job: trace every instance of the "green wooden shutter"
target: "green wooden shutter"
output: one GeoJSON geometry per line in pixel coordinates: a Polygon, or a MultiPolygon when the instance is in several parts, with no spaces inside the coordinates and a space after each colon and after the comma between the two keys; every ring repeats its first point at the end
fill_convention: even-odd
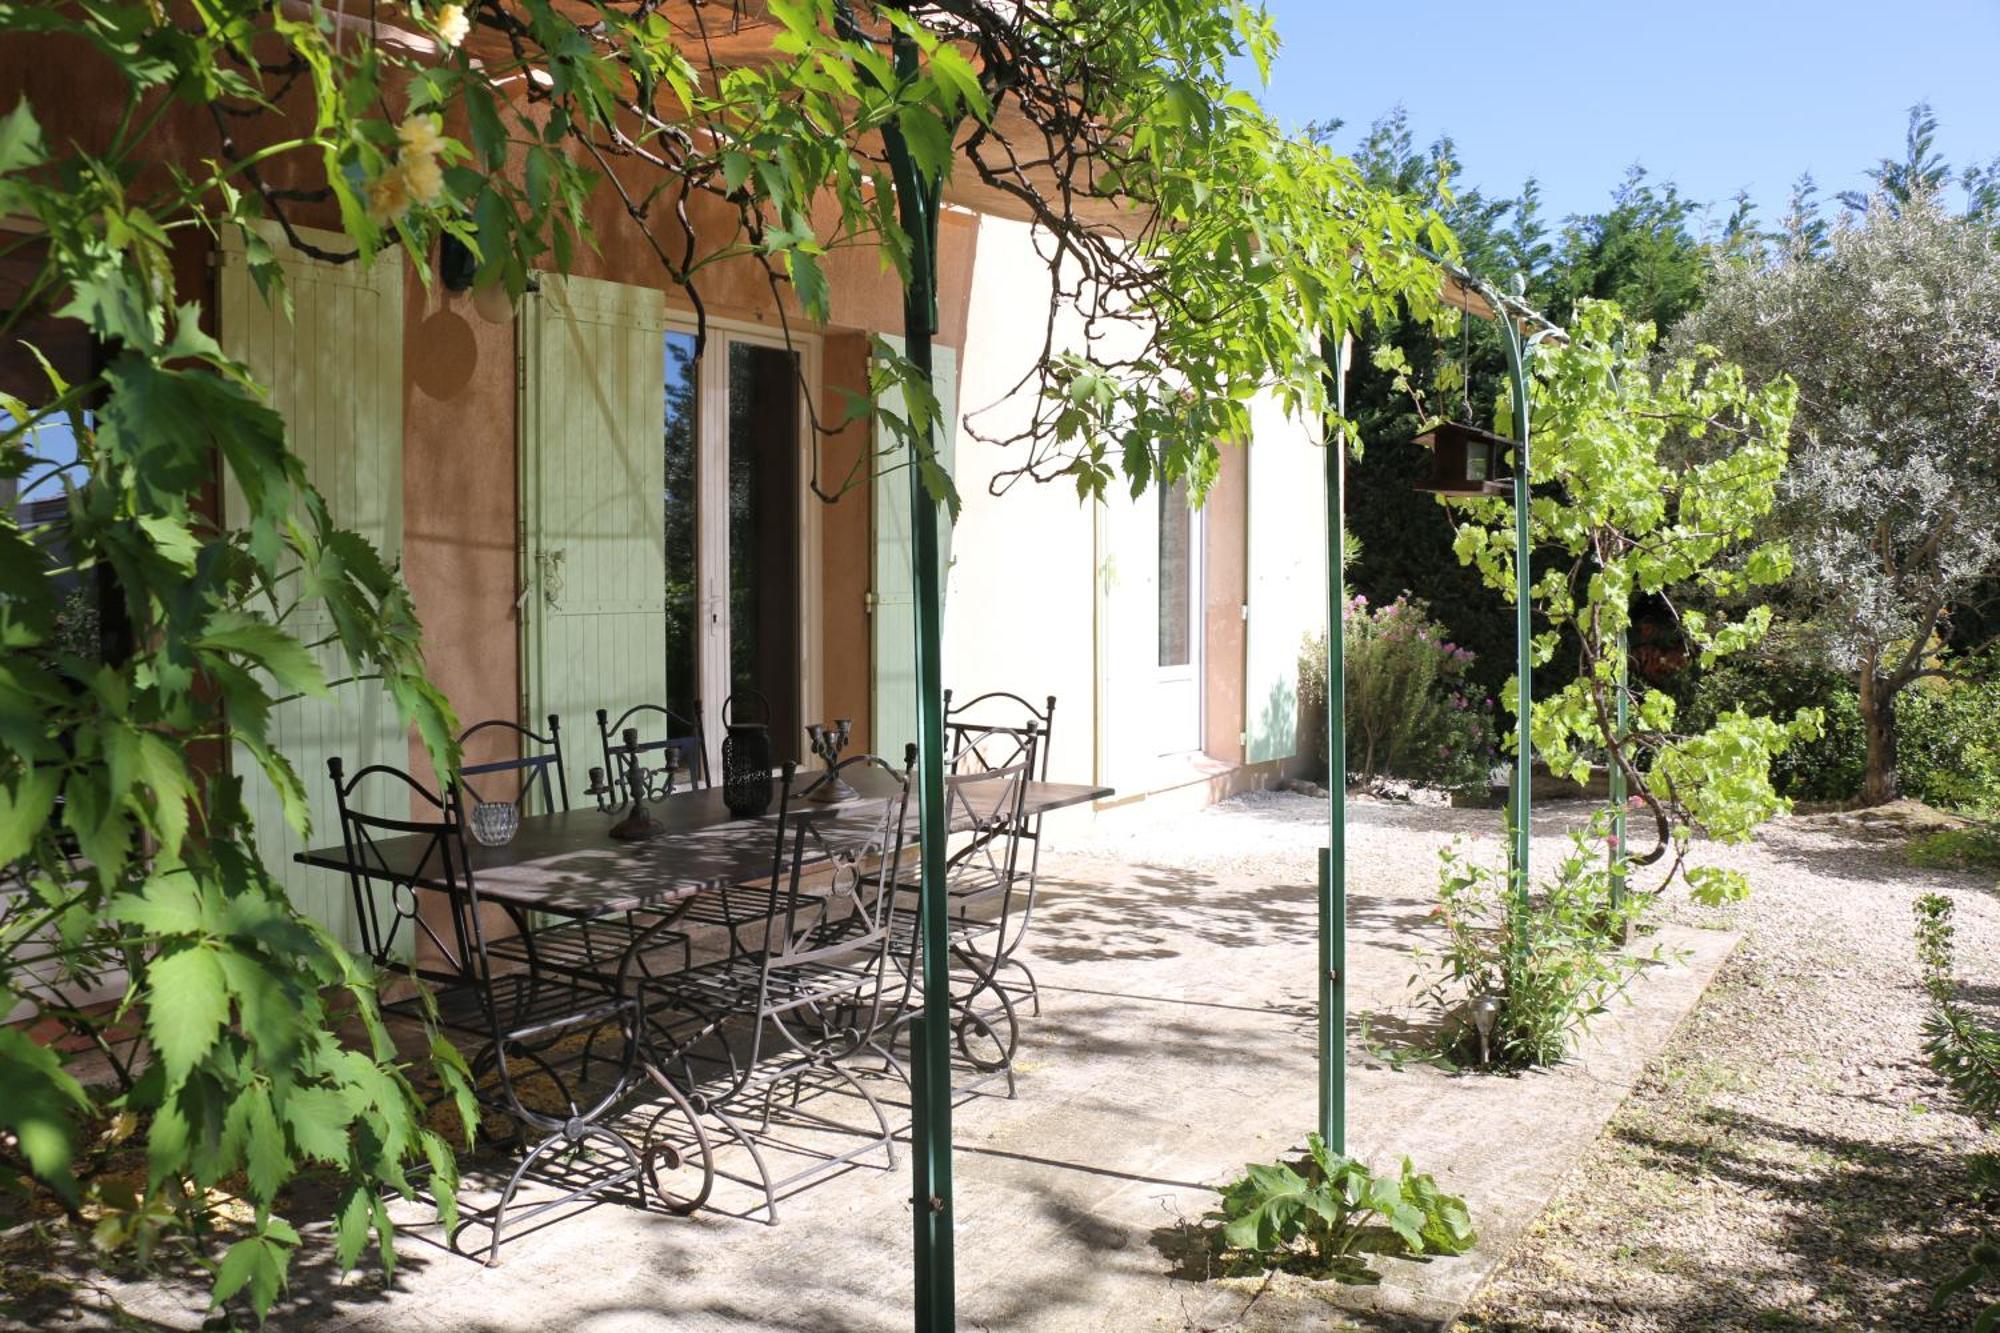
{"type": "Polygon", "coordinates": [[[1248,621],[1246,626],[1245,695],[1246,759],[1252,763],[1291,757],[1296,751],[1298,659],[1304,637],[1322,628],[1325,612],[1325,518],[1323,510],[1323,450],[1297,422],[1291,420],[1271,401],[1262,397],[1251,404],[1253,439],[1248,451],[1247,574],[1248,621]]]}
{"type": "MultiPolygon", "coordinates": [[[[287,423],[291,447],[324,497],[334,523],[364,535],[392,562],[400,559],[402,532],[403,269],[398,256],[388,256],[372,265],[323,263],[292,251],[273,227],[265,236],[280,258],[293,309],[291,318],[266,303],[248,272],[238,237],[226,232],[219,288],[219,329],[224,350],[247,364],[287,423]]],[[[325,766],[328,756],[340,755],[353,772],[370,763],[408,764],[408,741],[391,700],[374,681],[336,685],[331,698],[284,703],[271,712],[269,737],[303,780],[312,815],[312,843],[339,841],[337,812],[325,766]]],[[[285,885],[295,905],[355,946],[359,941],[346,882],[336,873],[299,866],[291,858],[307,844],[285,822],[279,797],[247,752],[236,750],[231,767],[242,777],[267,869],[285,885]]],[[[332,630],[324,609],[308,604],[295,612],[288,628],[309,643],[332,630]]],[[[317,650],[330,681],[350,674],[344,653],[337,645],[317,650]]],[[[306,232],[307,239],[332,251],[352,248],[343,236],[306,232]]],[[[246,518],[240,494],[230,487],[224,511],[232,524],[246,518]]]]}
{"type": "Polygon", "coordinates": [[[665,703],[665,304],[660,291],[594,280],[543,276],[540,295],[526,303],[522,336],[523,662],[528,715],[536,726],[551,712],[562,720],[574,775],[599,760],[594,711],[606,707],[614,717],[636,703],[665,703]]]}
{"type": "MultiPolygon", "coordinates": [[[[915,632],[907,457],[890,431],[878,425],[875,440],[877,466],[873,486],[874,554],[871,609],[872,665],[871,733],[874,751],[899,763],[903,745],[917,740],[918,720],[915,686],[915,632]]],[[[955,462],[957,370],[955,349],[933,346],[933,385],[941,409],[937,444],[940,462],[949,470],[955,462]]],[[[939,551],[947,575],[951,565],[951,523],[941,511],[939,551]]],[[[904,410],[900,390],[891,389],[878,406],[901,415],[904,410]]],[[[884,334],[884,340],[900,352],[902,339],[884,334]]],[[[940,587],[948,591],[949,579],[944,578],[940,587]]]]}

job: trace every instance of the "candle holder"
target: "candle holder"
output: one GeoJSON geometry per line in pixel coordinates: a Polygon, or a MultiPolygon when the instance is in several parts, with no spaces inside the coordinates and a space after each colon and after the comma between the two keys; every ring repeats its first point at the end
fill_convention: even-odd
{"type": "Polygon", "coordinates": [[[589,768],[589,784],[583,793],[593,799],[599,812],[610,813],[616,808],[615,789],[607,780],[605,768],[593,766],[589,768]]]}
{"type": "MultiPolygon", "coordinates": [[[[646,769],[640,764],[637,749],[638,734],[636,728],[628,728],[623,733],[626,769],[626,791],[631,800],[631,807],[620,821],[612,826],[609,833],[612,838],[627,841],[643,840],[656,836],[663,828],[653,817],[648,807],[648,786],[646,769]]],[[[666,787],[670,792],[672,784],[671,761],[667,767],[666,787]]]]}
{"type": "MultiPolygon", "coordinates": [[[[811,752],[823,762],[830,775],[836,769],[840,755],[851,739],[851,718],[837,718],[831,726],[817,723],[806,726],[811,752]]],[[[828,803],[857,799],[859,793],[843,779],[836,775],[813,785],[803,798],[828,803]]]]}

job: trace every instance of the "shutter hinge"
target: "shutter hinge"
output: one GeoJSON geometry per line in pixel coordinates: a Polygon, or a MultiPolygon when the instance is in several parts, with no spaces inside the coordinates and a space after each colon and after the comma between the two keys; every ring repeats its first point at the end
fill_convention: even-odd
{"type": "Polygon", "coordinates": [[[1238,736],[1238,745],[1247,748],[1248,738],[1247,731],[1241,731],[1238,736]]]}
{"type": "Polygon", "coordinates": [[[870,589],[864,592],[864,613],[872,615],[879,604],[880,599],[874,590],[870,589]]]}
{"type": "Polygon", "coordinates": [[[1247,602],[1240,603],[1240,619],[1246,623],[1250,617],[1250,608],[1247,602]]]}

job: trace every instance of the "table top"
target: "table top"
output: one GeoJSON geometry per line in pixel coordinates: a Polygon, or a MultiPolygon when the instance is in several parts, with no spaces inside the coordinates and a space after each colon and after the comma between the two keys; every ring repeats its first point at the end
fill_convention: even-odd
{"type": "MultiPolygon", "coordinates": [[[[522,818],[517,835],[503,847],[487,847],[467,838],[466,849],[479,897],[519,907],[574,916],[599,916],[673,903],[698,893],[769,881],[773,874],[777,814],[742,820],[728,815],[719,786],[672,794],[648,807],[663,830],[653,838],[628,843],[611,839],[607,832],[623,813],[584,808],[522,818]]],[[[453,887],[435,875],[418,873],[435,839],[422,834],[376,839],[369,868],[357,866],[342,845],[298,852],[298,862],[343,872],[366,868],[441,891],[453,887]]],[[[1111,796],[1111,788],[1082,784],[1030,782],[1024,796],[1024,814],[1033,816],[1111,796]]],[[[861,799],[822,807],[794,799],[789,818],[866,820],[871,810],[879,820],[881,795],[866,790],[880,774],[850,774],[864,788],[861,799]]],[[[917,813],[913,802],[907,826],[914,838],[917,813]]]]}

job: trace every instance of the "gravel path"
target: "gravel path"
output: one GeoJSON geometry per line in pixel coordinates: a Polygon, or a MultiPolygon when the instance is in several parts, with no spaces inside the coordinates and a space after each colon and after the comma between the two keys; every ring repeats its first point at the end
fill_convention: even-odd
{"type": "MultiPolygon", "coordinates": [[[[1959,972],[1976,1004],[2000,996],[2000,901],[1990,876],[1912,870],[1902,858],[1899,839],[1820,816],[1780,820],[1748,848],[1699,848],[1700,859],[1745,870],[1754,896],[1726,915],[1744,939],[1693,1014],[1459,1327],[1465,1330],[1927,1329],[1969,1327],[1977,1307],[1964,1300],[1941,1316],[1927,1313],[1930,1290],[1957,1265],[1974,1236],[1976,1216],[1965,1199],[1964,1155],[1985,1143],[1920,1057],[1922,1003],[1910,933],[1912,901],[1930,889],[1955,899],[1959,972]]],[[[1684,902],[1669,909],[1687,921],[1710,915],[1684,902]]]]}

